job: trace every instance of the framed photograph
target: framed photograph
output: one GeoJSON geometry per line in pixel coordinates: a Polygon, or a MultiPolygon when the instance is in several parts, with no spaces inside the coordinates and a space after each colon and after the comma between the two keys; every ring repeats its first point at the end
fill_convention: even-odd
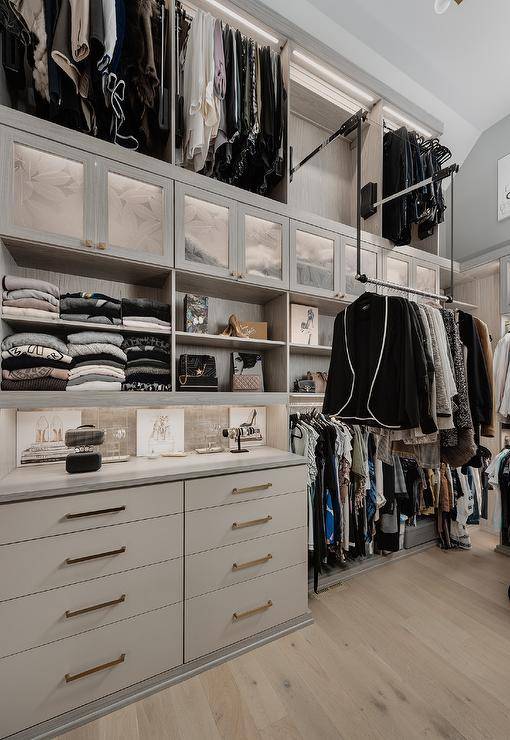
{"type": "Polygon", "coordinates": [[[264,391],[263,366],[262,354],[238,351],[232,353],[232,391],[255,391],[259,392],[264,391]]]}
{"type": "Polygon", "coordinates": [[[185,322],[185,331],[189,333],[199,333],[204,334],[208,332],[208,298],[203,296],[199,296],[191,294],[186,294],[184,300],[185,322]]]}
{"type": "Polygon", "coordinates": [[[137,409],[137,434],[136,455],[142,457],[157,457],[165,453],[184,452],[184,409],[163,408],[161,409],[137,409]]]}
{"type": "Polygon", "coordinates": [[[498,222],[510,217],[510,154],[498,159],[498,222]]]}
{"type": "Polygon", "coordinates": [[[65,410],[57,409],[43,411],[17,411],[17,440],[16,444],[17,466],[45,464],[64,461],[70,451],[65,444],[65,432],[81,425],[81,410],[65,410]]]}
{"type": "Polygon", "coordinates": [[[291,342],[306,345],[318,345],[318,322],[319,316],[317,307],[305,306],[298,304],[291,304],[291,342]]]}
{"type": "MultiPolygon", "coordinates": [[[[262,446],[267,444],[266,437],[266,407],[229,407],[229,427],[253,427],[260,430],[260,434],[251,438],[242,438],[242,445],[247,447],[252,446],[262,446]]],[[[229,440],[230,449],[236,446],[236,440],[229,440]]]]}

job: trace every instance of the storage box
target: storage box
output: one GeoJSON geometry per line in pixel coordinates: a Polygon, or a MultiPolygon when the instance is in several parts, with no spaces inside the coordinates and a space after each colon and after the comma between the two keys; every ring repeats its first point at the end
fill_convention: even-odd
{"type": "Polygon", "coordinates": [[[267,337],[268,326],[267,322],[261,322],[245,321],[241,320],[241,324],[243,332],[247,334],[250,338],[254,339],[267,340],[268,336],[267,337]]]}

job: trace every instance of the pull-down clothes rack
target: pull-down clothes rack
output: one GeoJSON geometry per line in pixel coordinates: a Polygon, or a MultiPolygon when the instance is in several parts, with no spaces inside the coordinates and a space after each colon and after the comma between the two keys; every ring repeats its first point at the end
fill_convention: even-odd
{"type": "Polygon", "coordinates": [[[357,247],[357,268],[355,279],[364,284],[368,284],[449,303],[453,303],[454,269],[454,251],[453,186],[454,176],[459,170],[459,166],[454,164],[442,169],[433,175],[411,186],[378,201],[373,197],[376,192],[375,183],[369,183],[364,189],[361,184],[362,170],[361,152],[362,144],[362,126],[367,117],[367,112],[361,109],[294,167],[292,165],[292,147],[290,154],[290,176],[291,182],[295,172],[340,136],[345,136],[356,130],[357,153],[356,168],[357,185],[356,189],[357,199],[356,215],[357,247]],[[439,182],[449,177],[451,178],[450,233],[451,239],[450,262],[450,295],[443,295],[393,283],[368,276],[362,272],[361,259],[361,216],[367,217],[376,213],[377,207],[381,206],[425,186],[439,182]],[[370,202],[365,202],[367,193],[370,202]],[[362,208],[362,196],[364,202],[362,208]]]}

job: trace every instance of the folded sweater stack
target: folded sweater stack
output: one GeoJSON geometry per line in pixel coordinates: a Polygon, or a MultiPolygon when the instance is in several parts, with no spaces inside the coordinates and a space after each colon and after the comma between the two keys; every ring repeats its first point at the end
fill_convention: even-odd
{"type": "Polygon", "coordinates": [[[100,293],[79,292],[63,294],[60,299],[60,314],[62,319],[70,321],[77,321],[95,323],[99,323],[109,325],[119,325],[122,323],[121,316],[121,301],[100,293]]]}
{"type": "Polygon", "coordinates": [[[48,334],[32,332],[12,334],[5,338],[1,344],[2,366],[2,376],[1,389],[8,391],[32,391],[39,390],[44,391],[51,390],[62,391],[66,389],[72,358],[69,354],[67,346],[61,339],[48,334]]]}
{"type": "Polygon", "coordinates": [[[133,329],[166,330],[170,331],[171,326],[170,309],[170,305],[148,299],[134,299],[122,298],[122,324],[133,329]]]}
{"type": "Polygon", "coordinates": [[[68,351],[73,360],[73,364],[69,376],[67,391],[99,390],[120,391],[125,378],[126,355],[121,346],[124,338],[119,334],[106,332],[85,331],[68,335],[68,351]]]}
{"type": "Polygon", "coordinates": [[[127,356],[126,380],[123,386],[124,390],[145,391],[171,391],[170,341],[162,336],[146,335],[127,335],[122,346],[127,356]]]}
{"type": "Polygon", "coordinates": [[[2,312],[4,316],[15,318],[29,318],[38,319],[42,318],[50,320],[59,318],[59,290],[56,285],[42,280],[17,276],[5,275],[2,281],[3,292],[2,297],[2,312]]]}

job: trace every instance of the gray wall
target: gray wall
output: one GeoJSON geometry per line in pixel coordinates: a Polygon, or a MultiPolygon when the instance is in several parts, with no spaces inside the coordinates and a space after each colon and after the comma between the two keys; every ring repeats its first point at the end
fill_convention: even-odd
{"type": "MultiPolygon", "coordinates": [[[[462,261],[508,245],[508,253],[510,253],[510,218],[498,223],[497,214],[497,165],[498,159],[510,153],[510,116],[507,116],[482,134],[464,162],[454,184],[454,219],[455,233],[454,238],[455,258],[462,261]]],[[[442,248],[449,250],[449,224],[446,235],[446,243],[442,248]]]]}

